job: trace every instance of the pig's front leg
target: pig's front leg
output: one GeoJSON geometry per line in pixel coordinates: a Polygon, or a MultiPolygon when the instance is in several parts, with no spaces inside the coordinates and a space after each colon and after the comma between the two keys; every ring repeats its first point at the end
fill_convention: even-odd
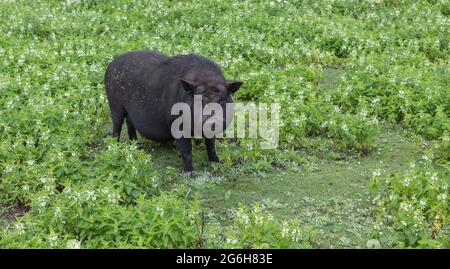
{"type": "Polygon", "coordinates": [[[192,150],[191,139],[189,138],[181,138],[176,140],[177,145],[181,153],[183,165],[183,171],[186,172],[191,172],[195,169],[193,169],[192,158],[192,150]]]}
{"type": "Polygon", "coordinates": [[[212,138],[211,139],[205,138],[205,142],[208,156],[209,161],[214,162],[220,162],[220,161],[216,153],[215,148],[215,140],[216,139],[212,138]]]}

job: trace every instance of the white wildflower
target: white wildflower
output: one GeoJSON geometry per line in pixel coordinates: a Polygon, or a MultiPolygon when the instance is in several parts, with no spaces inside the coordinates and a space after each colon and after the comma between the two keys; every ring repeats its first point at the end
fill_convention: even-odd
{"type": "Polygon", "coordinates": [[[66,248],[69,249],[81,249],[81,242],[75,239],[70,239],[72,240],[68,240],[66,244],[66,248]]]}
{"type": "Polygon", "coordinates": [[[164,209],[157,206],[156,209],[158,213],[159,213],[161,217],[163,217],[165,212],[164,213],[164,209]]]}
{"type": "Polygon", "coordinates": [[[16,231],[17,229],[18,234],[24,234],[25,232],[25,228],[24,224],[19,222],[20,223],[16,223],[15,226],[16,231]]]}
{"type": "Polygon", "coordinates": [[[342,128],[343,131],[347,133],[349,130],[349,129],[347,125],[348,124],[343,124],[341,128],[342,128]]]}
{"type": "Polygon", "coordinates": [[[377,177],[381,176],[381,172],[379,170],[375,170],[374,172],[373,170],[373,177],[377,177]]]}

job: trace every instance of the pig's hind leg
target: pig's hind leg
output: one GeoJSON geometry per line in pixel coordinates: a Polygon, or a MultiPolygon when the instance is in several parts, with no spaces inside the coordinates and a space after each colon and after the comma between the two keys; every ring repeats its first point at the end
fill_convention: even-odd
{"type": "Polygon", "coordinates": [[[126,122],[127,126],[128,134],[130,140],[135,140],[137,139],[137,135],[136,130],[129,116],[127,114],[126,118],[126,122]]]}
{"type": "Polygon", "coordinates": [[[193,172],[192,155],[192,148],[191,139],[189,138],[180,138],[176,140],[177,145],[181,153],[183,165],[183,171],[187,173],[189,173],[193,172]]]}
{"type": "Polygon", "coordinates": [[[111,111],[112,116],[113,128],[113,137],[118,139],[117,140],[119,143],[121,131],[123,122],[125,117],[125,112],[123,112],[111,111]]]}

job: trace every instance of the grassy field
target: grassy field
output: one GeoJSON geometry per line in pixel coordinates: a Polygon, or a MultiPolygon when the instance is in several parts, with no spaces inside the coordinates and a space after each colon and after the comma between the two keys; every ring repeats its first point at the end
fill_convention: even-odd
{"type": "MultiPolygon", "coordinates": [[[[368,189],[369,182],[372,178],[372,171],[382,163],[387,172],[392,173],[404,171],[405,166],[420,155],[420,150],[414,142],[403,133],[389,129],[381,134],[377,143],[379,150],[370,157],[336,161],[336,160],[302,151],[295,153],[305,159],[304,165],[296,172],[275,168],[267,173],[257,174],[237,170],[231,177],[226,174],[214,175],[214,170],[206,164],[204,153],[196,161],[203,164],[196,178],[181,178],[171,175],[166,176],[178,184],[186,184],[194,192],[199,193],[202,201],[213,214],[209,217],[217,221],[225,223],[229,221],[229,208],[235,208],[241,203],[248,205],[258,202],[265,206],[268,212],[281,219],[296,219],[301,220],[302,224],[313,229],[318,233],[313,247],[327,248],[332,247],[366,247],[366,243],[371,237],[372,228],[375,222],[372,211],[372,197],[368,189]]],[[[174,144],[172,149],[156,146],[152,152],[157,167],[163,175],[166,167],[179,167],[178,154],[174,144]]],[[[203,152],[205,148],[198,146],[196,150],[203,152]]]]}
{"type": "MultiPolygon", "coordinates": [[[[375,220],[372,211],[372,197],[368,188],[374,170],[381,165],[389,173],[396,173],[404,171],[406,165],[421,157],[421,149],[407,133],[394,126],[385,126],[386,130],[381,132],[375,143],[375,152],[369,156],[361,158],[350,158],[338,160],[324,154],[317,154],[311,151],[301,150],[292,153],[302,159],[301,166],[293,171],[275,166],[267,172],[256,173],[240,167],[231,173],[226,172],[218,173],[208,164],[203,144],[197,145],[194,149],[198,154],[194,162],[201,165],[194,178],[186,177],[180,179],[178,173],[166,173],[167,167],[172,171],[179,168],[179,154],[174,144],[169,146],[155,144],[145,149],[153,156],[156,167],[166,179],[170,178],[169,188],[173,184],[187,185],[194,193],[198,193],[202,202],[212,212],[210,219],[224,224],[229,222],[229,210],[241,204],[250,205],[256,202],[260,203],[278,219],[297,219],[316,233],[313,246],[321,248],[342,247],[360,248],[365,247],[370,239],[375,220]]],[[[326,75],[322,85],[326,88],[334,86],[336,72],[332,70],[326,75]]],[[[233,145],[232,151],[238,156],[240,148],[233,145]]]]}
{"type": "Polygon", "coordinates": [[[449,24],[450,6],[446,1],[365,1],[359,0],[337,1],[127,1],[123,0],[15,1],[0,0],[0,194],[0,248],[376,248],[449,248],[450,112],[449,24]],[[158,50],[167,55],[194,53],[211,58],[221,66],[227,78],[244,80],[244,85],[234,97],[239,102],[279,103],[281,107],[280,146],[275,150],[261,150],[260,139],[219,140],[217,147],[222,164],[208,164],[203,143],[194,143],[193,156],[196,173],[191,177],[180,172],[181,159],[174,143],[162,144],[140,139],[143,149],[127,141],[125,127],[119,144],[111,138],[112,125],[103,85],[104,72],[109,62],[122,53],[142,49],[158,50]]]}

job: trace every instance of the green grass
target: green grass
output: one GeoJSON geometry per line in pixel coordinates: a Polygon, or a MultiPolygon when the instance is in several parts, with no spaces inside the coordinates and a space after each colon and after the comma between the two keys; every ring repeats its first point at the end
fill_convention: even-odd
{"type": "Polygon", "coordinates": [[[402,171],[404,165],[414,160],[417,154],[414,144],[408,141],[399,134],[394,132],[387,132],[382,134],[381,140],[389,141],[381,146],[379,153],[363,158],[338,161],[334,160],[310,157],[311,162],[298,173],[286,172],[270,172],[262,179],[253,176],[244,177],[234,182],[225,182],[207,190],[203,195],[205,204],[219,214],[224,213],[227,209],[235,206],[239,203],[250,204],[255,201],[265,204],[271,213],[283,219],[298,219],[308,226],[312,226],[320,230],[320,236],[316,246],[323,247],[350,247],[365,246],[372,228],[372,220],[370,206],[371,197],[367,187],[372,176],[372,171],[379,165],[380,161],[386,162],[385,169],[394,172],[402,171]],[[226,193],[231,193],[228,197],[226,193]]]}
{"type": "MultiPolygon", "coordinates": [[[[388,173],[401,172],[421,154],[416,142],[403,131],[395,126],[385,126],[377,139],[374,152],[364,157],[356,157],[332,158],[329,154],[313,153],[307,149],[295,151],[294,154],[305,160],[299,171],[292,171],[275,167],[269,172],[255,173],[239,165],[233,173],[216,173],[215,166],[207,163],[205,147],[199,142],[194,144],[193,153],[196,172],[194,177],[179,177],[180,157],[174,143],[160,144],[152,143],[146,144],[146,149],[152,156],[156,168],[166,180],[165,188],[184,185],[191,189],[195,197],[199,197],[205,207],[211,210],[210,221],[218,221],[226,226],[230,220],[229,209],[237,207],[240,203],[251,206],[255,201],[261,203],[269,213],[282,220],[299,220],[303,225],[317,229],[317,239],[313,245],[322,248],[351,247],[365,247],[373,227],[373,217],[371,213],[371,197],[368,186],[372,176],[372,171],[381,166],[388,173]]],[[[334,86],[337,77],[344,73],[340,69],[329,69],[324,72],[324,78],[321,85],[325,90],[334,86]]],[[[230,143],[232,154],[239,157],[240,147],[230,143]]],[[[280,149],[277,153],[281,155],[286,154],[280,149]]]]}
{"type": "MultiPolygon", "coordinates": [[[[305,226],[312,227],[318,230],[316,247],[330,248],[335,247],[365,247],[373,227],[373,217],[371,213],[371,197],[368,187],[369,183],[372,178],[372,171],[381,166],[388,174],[406,171],[408,165],[420,156],[420,151],[413,139],[409,138],[400,130],[391,126],[382,131],[376,143],[376,149],[370,156],[337,160],[325,156],[315,156],[302,151],[295,153],[307,160],[298,172],[277,169],[261,174],[250,173],[242,168],[229,177],[226,173],[214,177],[214,166],[207,163],[204,146],[200,144],[194,146],[194,163],[198,166],[194,177],[179,177],[178,172],[180,164],[180,157],[173,144],[159,145],[153,143],[151,153],[156,167],[170,183],[166,184],[167,188],[184,185],[191,189],[194,194],[201,198],[202,204],[213,212],[212,218],[226,225],[229,220],[229,209],[237,207],[240,203],[248,205],[258,202],[265,206],[266,210],[280,219],[301,221],[305,226]],[[170,168],[171,173],[166,172],[170,168]]],[[[233,151],[239,152],[239,147],[234,147],[233,151]]]]}
{"type": "MultiPolygon", "coordinates": [[[[168,189],[175,187],[184,186],[191,190],[193,196],[199,197],[204,207],[211,210],[208,221],[217,221],[226,226],[230,220],[229,210],[236,207],[240,204],[251,205],[255,202],[261,203],[268,212],[282,220],[299,220],[303,225],[317,229],[317,239],[314,243],[314,247],[325,248],[348,247],[365,247],[373,227],[373,217],[371,213],[371,197],[368,187],[374,169],[381,166],[389,173],[403,172],[409,163],[417,159],[420,153],[416,143],[397,128],[390,126],[381,132],[376,144],[376,149],[370,156],[337,160],[321,154],[317,156],[301,150],[294,153],[306,160],[297,172],[276,169],[262,174],[250,173],[241,167],[230,176],[225,173],[215,177],[217,181],[211,180],[214,176],[214,166],[207,163],[205,149],[201,143],[194,145],[194,162],[197,170],[194,177],[179,176],[180,156],[173,143],[161,144],[152,143],[146,146],[146,150],[151,154],[155,167],[159,171],[166,182],[164,187],[168,189]]],[[[233,146],[234,153],[239,155],[239,147],[233,146]]],[[[121,143],[127,143],[125,138],[121,143]]]]}
{"type": "Polygon", "coordinates": [[[0,247],[64,248],[69,246],[102,247],[365,247],[369,238],[383,247],[449,247],[449,159],[450,145],[449,38],[449,4],[444,1],[246,1],[216,0],[166,1],[116,0],[46,1],[0,1],[0,141],[0,247]],[[224,163],[208,164],[204,143],[197,140],[193,153],[196,176],[182,175],[180,156],[173,143],[161,144],[144,141],[144,151],[129,144],[125,129],[120,144],[111,139],[111,121],[103,83],[105,68],[115,56],[140,49],[158,50],[167,55],[194,53],[209,57],[220,65],[227,79],[241,79],[245,84],[233,97],[238,102],[275,103],[281,104],[280,148],[273,150],[262,150],[257,147],[260,140],[242,139],[218,142],[218,152],[224,163]],[[206,214],[205,245],[198,245],[201,235],[199,211],[206,214]],[[242,208],[240,204],[252,207],[256,201],[264,210],[242,208]],[[155,231],[162,237],[152,237],[155,231]]]}

